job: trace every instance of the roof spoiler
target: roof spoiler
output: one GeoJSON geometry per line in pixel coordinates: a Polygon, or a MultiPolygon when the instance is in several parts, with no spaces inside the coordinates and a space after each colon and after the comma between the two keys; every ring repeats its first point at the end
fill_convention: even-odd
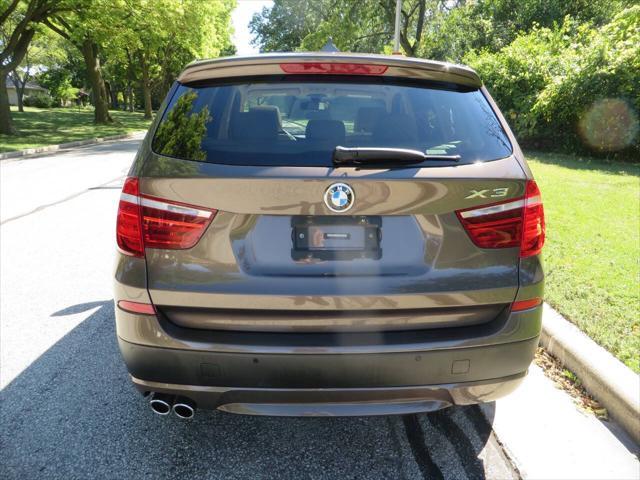
{"type": "Polygon", "coordinates": [[[181,84],[223,78],[274,75],[282,75],[286,73],[299,74],[303,65],[337,65],[333,67],[321,67],[330,71],[310,71],[305,73],[326,73],[355,75],[364,74],[368,71],[385,71],[375,74],[392,77],[416,79],[452,83],[474,88],[482,87],[482,83],[476,72],[465,66],[401,56],[393,56],[331,52],[314,52],[310,53],[279,53],[250,56],[226,57],[217,59],[197,61],[187,66],[177,79],[181,84]],[[286,67],[289,63],[298,67],[286,67]],[[360,66],[369,68],[356,68],[360,66]],[[363,70],[360,74],[357,70],[363,70]]]}

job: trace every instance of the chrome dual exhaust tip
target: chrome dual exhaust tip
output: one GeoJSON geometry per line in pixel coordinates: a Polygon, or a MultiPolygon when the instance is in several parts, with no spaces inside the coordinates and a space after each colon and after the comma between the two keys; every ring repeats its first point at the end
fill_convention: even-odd
{"type": "Polygon", "coordinates": [[[179,419],[190,419],[194,417],[196,408],[195,402],[188,398],[184,397],[177,397],[173,395],[154,392],[144,396],[146,398],[150,398],[149,404],[153,412],[159,415],[164,416],[168,415],[172,410],[179,419]]]}
{"type": "Polygon", "coordinates": [[[194,417],[196,407],[195,402],[185,397],[178,397],[175,401],[172,408],[174,413],[178,418],[185,419],[190,419],[194,417]]]}
{"type": "Polygon", "coordinates": [[[168,415],[171,411],[173,406],[175,397],[172,395],[161,393],[152,393],[150,399],[150,406],[153,412],[159,415],[164,416],[168,415]]]}

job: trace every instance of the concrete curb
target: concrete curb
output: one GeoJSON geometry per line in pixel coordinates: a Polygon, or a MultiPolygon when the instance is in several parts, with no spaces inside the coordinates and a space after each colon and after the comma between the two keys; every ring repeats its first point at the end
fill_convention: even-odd
{"type": "Polygon", "coordinates": [[[543,312],[543,326],[540,341],[541,346],[560,361],[568,369],[575,373],[585,387],[607,410],[610,416],[619,423],[636,442],[640,443],[640,376],[636,375],[633,371],[596,343],[546,303],[543,312]]]}
{"type": "Polygon", "coordinates": [[[147,132],[143,130],[126,134],[104,137],[100,137],[54,145],[45,146],[0,154],[0,161],[8,159],[17,158],[34,155],[36,154],[51,153],[71,148],[96,144],[116,140],[131,138],[141,133],[147,132]]]}

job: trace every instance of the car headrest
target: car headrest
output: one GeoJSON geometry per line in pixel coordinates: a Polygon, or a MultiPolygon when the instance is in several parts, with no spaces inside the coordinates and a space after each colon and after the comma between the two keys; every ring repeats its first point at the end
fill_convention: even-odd
{"type": "Polygon", "coordinates": [[[354,132],[365,132],[372,133],[378,119],[386,113],[383,107],[360,107],[357,112],[354,124],[354,132]]]}
{"type": "Polygon", "coordinates": [[[265,141],[276,140],[281,129],[279,109],[275,106],[262,106],[253,108],[246,112],[238,112],[232,117],[231,126],[231,138],[238,140],[254,140],[265,141]]]}
{"type": "Polygon", "coordinates": [[[329,110],[311,110],[306,112],[305,113],[305,118],[306,118],[310,120],[331,119],[330,118],[329,110]]]}
{"type": "Polygon", "coordinates": [[[377,143],[381,143],[391,145],[405,144],[409,142],[414,143],[418,141],[418,131],[415,119],[409,115],[396,113],[382,115],[376,122],[373,132],[373,138],[377,143]]]}
{"type": "Polygon", "coordinates": [[[342,121],[336,120],[328,120],[321,119],[317,120],[311,120],[307,123],[306,130],[306,139],[313,141],[331,142],[339,145],[344,143],[346,134],[345,127],[342,121]]]}

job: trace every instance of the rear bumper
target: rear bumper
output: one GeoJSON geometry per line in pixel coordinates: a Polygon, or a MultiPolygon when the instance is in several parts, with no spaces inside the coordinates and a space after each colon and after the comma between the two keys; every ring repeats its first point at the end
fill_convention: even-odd
{"type": "Polygon", "coordinates": [[[153,391],[185,396],[192,399],[199,408],[220,410],[236,414],[282,416],[350,416],[408,414],[433,411],[455,405],[463,405],[493,401],[513,391],[523,381],[526,371],[513,376],[479,382],[466,382],[424,386],[346,389],[299,389],[235,388],[172,384],[148,381],[132,377],[133,383],[140,392],[153,391]]]}
{"type": "Polygon", "coordinates": [[[171,393],[190,397],[200,408],[219,409],[236,413],[276,415],[368,415],[419,412],[435,410],[449,406],[493,401],[511,392],[523,378],[534,354],[538,338],[482,347],[402,352],[355,354],[296,354],[221,352],[169,349],[138,345],[119,339],[120,347],[134,383],[139,390],[171,393]]]}

